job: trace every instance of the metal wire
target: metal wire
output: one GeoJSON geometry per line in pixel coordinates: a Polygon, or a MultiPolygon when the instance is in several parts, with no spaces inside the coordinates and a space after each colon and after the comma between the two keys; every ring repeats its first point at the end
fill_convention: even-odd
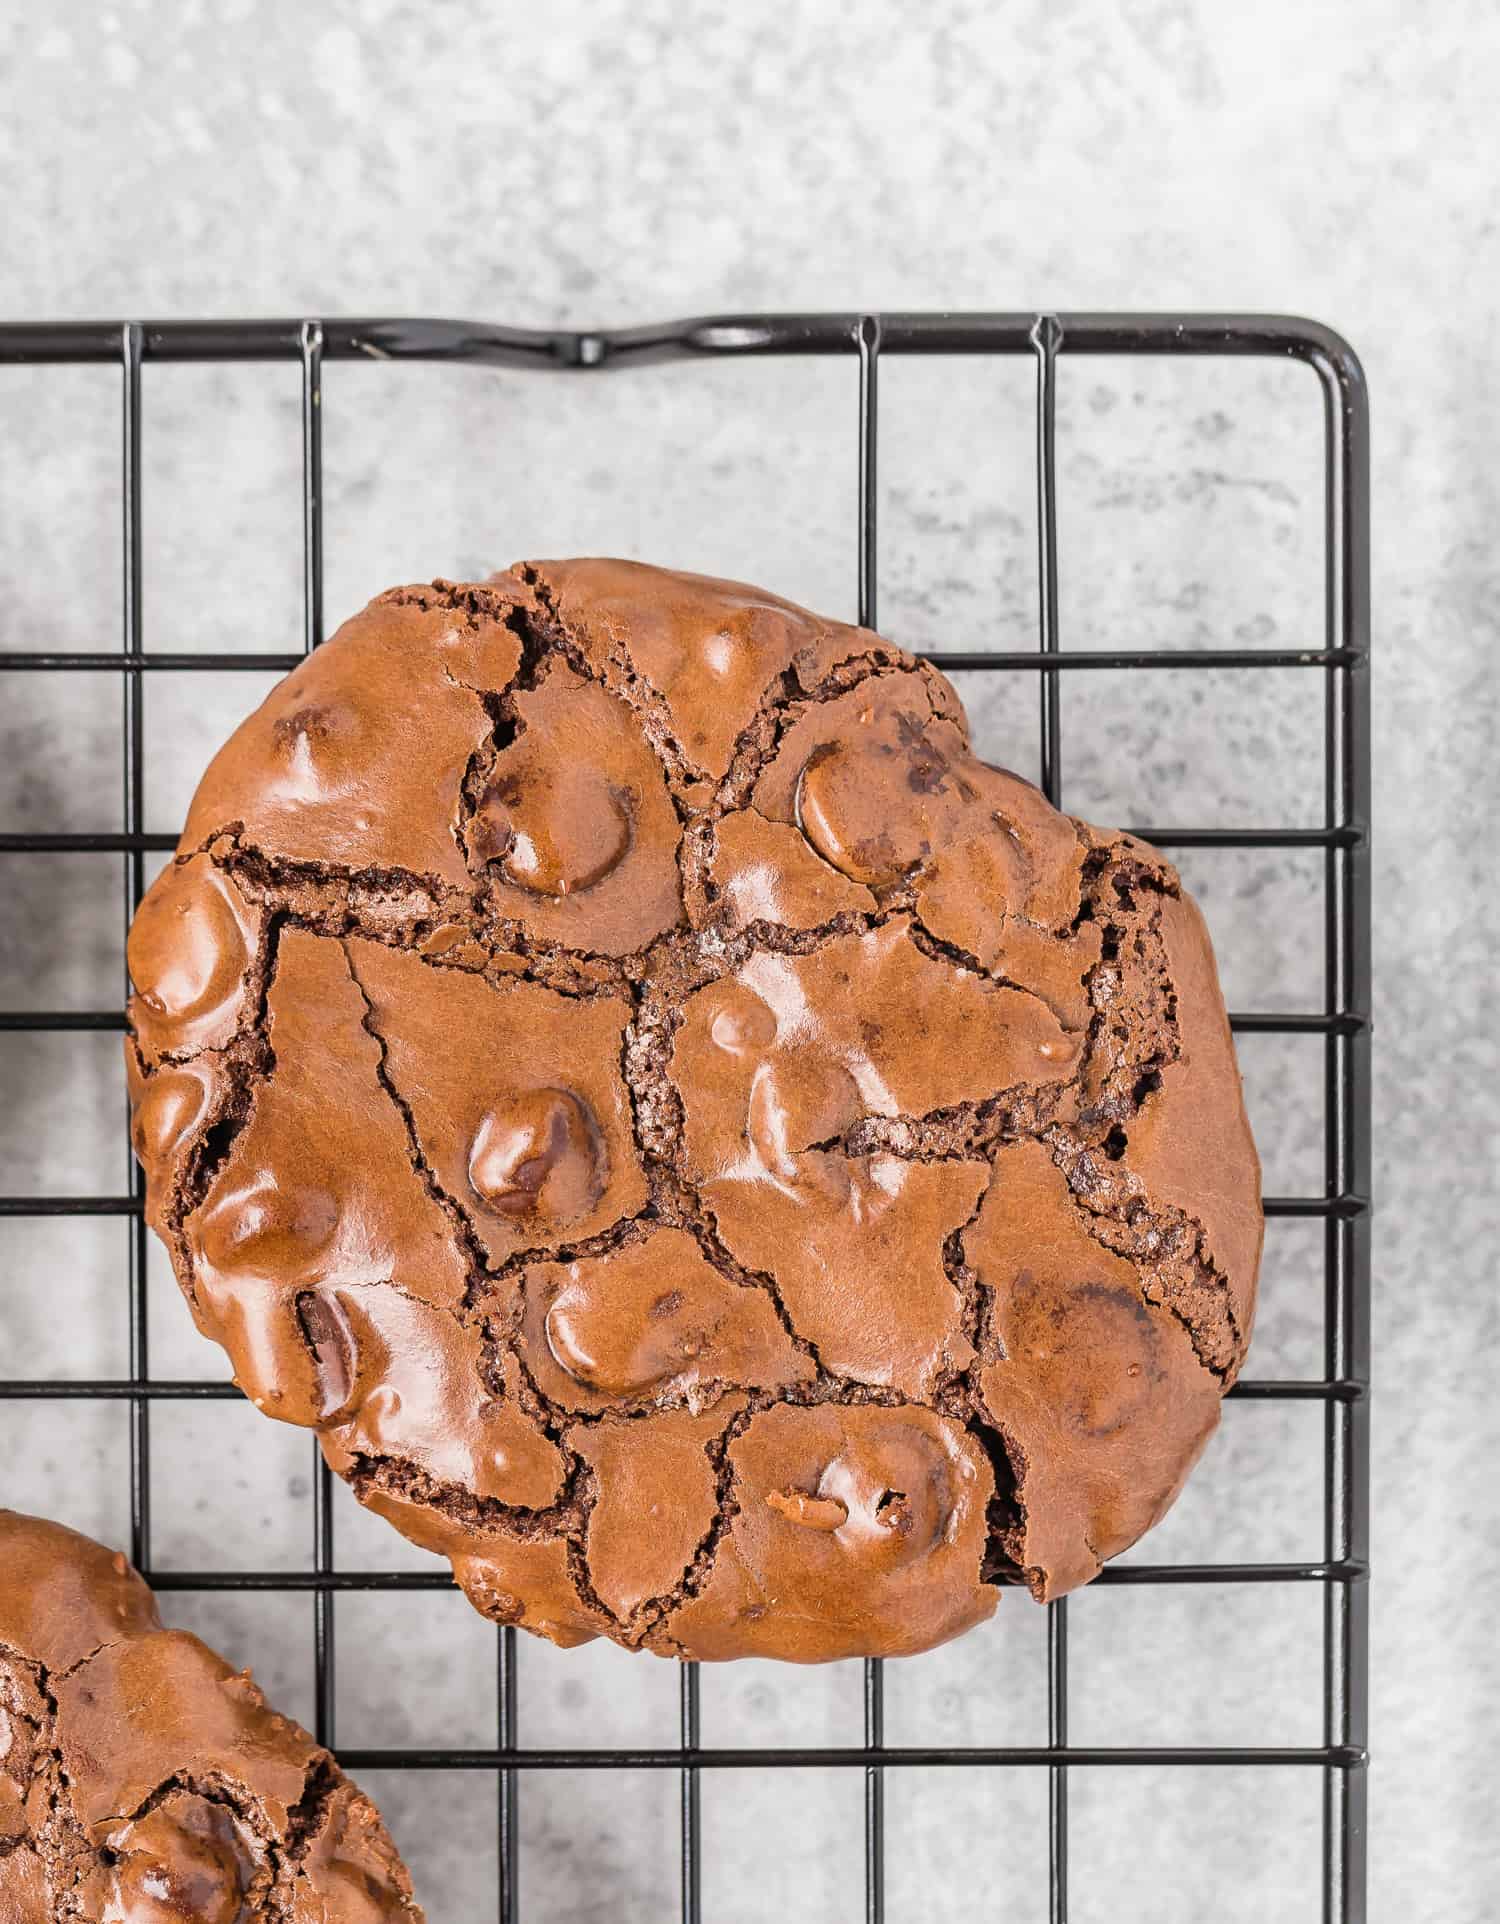
{"type": "MultiPolygon", "coordinates": [[[[289,670],[298,653],[191,655],[150,652],[143,629],[141,456],[143,367],[147,362],[292,361],[302,368],[304,653],[323,638],[322,376],[329,359],[422,360],[581,371],[712,356],[776,354],[854,357],[858,370],[857,614],[865,624],[877,619],[878,369],[886,354],[1030,355],[1035,361],[1040,643],[1036,651],[933,654],[944,668],[1037,675],[1043,789],[1061,800],[1062,674],[1095,670],[1302,670],[1323,678],[1325,808],[1320,828],[1142,827],[1135,832],[1163,847],[1322,850],[1325,867],[1325,1007],[1296,1013],[1235,1012],[1236,1032],[1323,1037],[1327,1113],[1324,1194],[1267,1199],[1267,1215],[1324,1222],[1326,1311],[1324,1376],[1305,1380],[1242,1379],[1232,1397],[1321,1402],[1324,1412],[1324,1542],[1322,1559],[1300,1563],[1129,1564],[1106,1567],[1099,1585],[1317,1583],[1324,1592],[1324,1742],[1313,1747],[1082,1747],[1069,1744],[1066,1604],[1049,1607],[1045,1746],[887,1746],[882,1665],[865,1665],[863,1744],[840,1747],[703,1748],[698,1666],[681,1666],[680,1745],[663,1749],[520,1747],[516,1632],[497,1631],[496,1749],[344,1750],[355,1769],[482,1769],[497,1778],[498,1918],[514,1924],[522,1917],[517,1777],[528,1770],[675,1768],[681,1781],[681,1917],[702,1924],[702,1770],[858,1767],[865,1776],[865,1908],[867,1924],[884,1920],[887,1772],[916,1765],[1044,1767],[1049,1779],[1050,1919],[1066,1924],[1069,1886],[1068,1785],[1075,1768],[1212,1765],[1319,1769],[1323,1780],[1322,1911],[1327,1924],[1362,1924],[1366,1907],[1370,1087],[1368,425],[1362,370],[1347,343],[1317,323],[1273,315],[899,314],[727,315],[625,330],[554,332],[422,319],[0,325],[0,364],[112,363],[122,370],[123,640],[119,652],[0,654],[0,675],[111,670],[121,674],[124,805],[121,830],[0,834],[0,852],[120,854],[127,922],[142,892],[146,854],[174,847],[176,836],[144,829],[145,673],[289,670]],[[1267,356],[1302,360],[1319,378],[1325,417],[1326,607],[1321,645],[1294,649],[1064,651],[1059,636],[1055,429],[1058,358],[1092,354],[1267,356]]],[[[132,1157],[122,1194],[97,1196],[0,1195],[0,1216],[118,1216],[125,1219],[129,1367],[123,1379],[0,1381],[0,1400],[127,1400],[132,1556],[159,1590],[311,1593],[313,1601],[316,1731],[323,1742],[336,1737],[336,1594],[451,1590],[447,1574],[336,1568],[331,1475],[319,1454],[314,1473],[314,1568],[304,1572],[172,1571],[152,1568],[150,1410],[154,1401],[237,1399],[232,1383],[153,1380],[149,1370],[143,1182],[132,1157]]],[[[120,1010],[0,1011],[0,1031],[75,1033],[124,1028],[120,1010]]]]}
{"type": "MultiPolygon", "coordinates": [[[[1061,330],[1054,316],[1041,316],[1031,332],[1037,358],[1036,436],[1038,523],[1039,649],[1044,658],[1059,653],[1055,435],[1056,359],[1061,330]]],[[[1068,1828],[1069,1787],[1066,1765],[1053,1763],[1049,1770],[1049,1924],[1067,1924],[1069,1871],[1068,1828]]],[[[1065,1598],[1047,1605],[1047,1689],[1049,1745],[1059,1752],[1068,1746],[1068,1606],[1065,1598]]],[[[1041,786],[1052,806],[1061,808],[1061,687],[1056,675],[1044,675],[1039,678],[1041,786]]]]}
{"type": "MultiPolygon", "coordinates": [[[[304,655],[312,652],[322,639],[322,435],[321,390],[322,330],[318,322],[306,322],[301,330],[302,382],[304,581],[304,655]]],[[[314,1632],[315,1734],[319,1743],[333,1747],[336,1741],[336,1671],[333,1590],[321,1584],[314,1592],[314,1632]]],[[[334,1542],[332,1474],[315,1439],[312,1444],[314,1572],[325,1577],[334,1567],[334,1542]]]]}
{"type": "MultiPolygon", "coordinates": [[[[120,330],[123,381],[122,446],[122,653],[127,656],[141,654],[143,609],[141,477],[141,328],[129,323],[120,330]]],[[[124,931],[128,930],[144,890],[144,850],[138,845],[144,821],[144,684],[138,676],[122,676],[122,755],[126,849],[124,855],[124,931]]],[[[127,1280],[129,1327],[129,1373],[136,1386],[149,1377],[147,1261],[143,1173],[133,1153],[127,1122],[124,1150],[132,1220],[127,1227],[127,1280]]],[[[131,1538],[133,1560],[144,1573],[150,1568],[150,1415],[148,1398],[138,1392],[131,1399],[129,1437],[131,1538]]],[[[129,994],[128,969],[122,972],[124,994],[129,994]]]]}
{"type": "MultiPolygon", "coordinates": [[[[877,546],[878,474],[877,456],[878,376],[881,328],[878,316],[862,316],[857,335],[859,358],[857,620],[861,626],[874,628],[877,618],[878,569],[877,546]]],[[[885,1924],[885,1781],[882,1767],[871,1763],[865,1773],[865,1864],[866,1924],[885,1924]]],[[[881,1659],[867,1659],[864,1664],[864,1713],[866,1749],[878,1753],[884,1746],[884,1673],[881,1659]]]]}

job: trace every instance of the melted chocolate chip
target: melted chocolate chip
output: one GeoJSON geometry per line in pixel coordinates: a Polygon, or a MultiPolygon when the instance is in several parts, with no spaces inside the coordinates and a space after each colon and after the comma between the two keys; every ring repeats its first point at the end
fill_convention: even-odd
{"type": "Polygon", "coordinates": [[[600,1198],[606,1178],[603,1147],[597,1122],[582,1099],[566,1090],[542,1089],[515,1095],[503,1110],[492,1111],[482,1120],[469,1157],[469,1180],[475,1196],[485,1205],[511,1218],[542,1217],[559,1226],[578,1219],[600,1198]]]}

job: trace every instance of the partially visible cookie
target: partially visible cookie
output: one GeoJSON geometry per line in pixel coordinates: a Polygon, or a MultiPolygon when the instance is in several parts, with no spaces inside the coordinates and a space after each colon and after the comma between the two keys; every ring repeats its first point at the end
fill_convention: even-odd
{"type": "Polygon", "coordinates": [[[62,1918],[109,1924],[422,1924],[408,1876],[374,1807],[302,1727],[272,1710],[247,1672],[236,1673],[193,1635],[163,1628],[150,1590],[123,1557],[55,1523],[0,1509],[0,1924],[50,1924],[62,1918]]]}

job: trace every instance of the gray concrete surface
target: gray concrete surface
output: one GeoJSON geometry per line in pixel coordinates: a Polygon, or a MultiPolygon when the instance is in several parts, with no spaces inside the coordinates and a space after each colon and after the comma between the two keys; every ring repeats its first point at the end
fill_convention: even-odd
{"type": "MultiPolygon", "coordinates": [[[[1342,327],[1363,355],[1374,395],[1378,988],[1375,1537],[1371,1916],[1467,1924],[1500,1902],[1494,1808],[1496,1506],[1494,897],[1497,442],[1495,144],[1500,15],[1473,2],[1426,14],[1394,0],[1145,0],[862,6],[529,5],[220,3],[0,8],[4,317],[429,312],[535,324],[618,323],[733,307],[1160,307],[1303,310],[1342,327]]],[[[391,580],[477,571],[529,552],[615,551],[751,577],[840,614],[854,606],[853,369],[836,363],[645,370],[604,382],[342,365],[326,375],[328,609],[335,620],[391,580]]],[[[1291,367],[1063,362],[1060,399],[1062,618],[1068,645],[1316,643],[1320,630],[1320,420],[1311,376],[1291,367]]],[[[146,370],[146,644],[159,649],[294,647],[299,632],[299,416],[292,368],[146,370]]],[[[892,363],[883,383],[882,625],[912,644],[1029,646],[1036,598],[1027,369],[892,363]]],[[[1283,1588],[1085,1593],[1074,1607],[1074,1734],[1079,1741],[1319,1741],[1318,1598],[1283,1588]]],[[[1311,823],[1320,809],[1317,696],[1300,678],[1099,675],[1065,686],[1064,797],[1081,812],[1138,822],[1311,823]]],[[[1317,1774],[1079,1772],[1073,1793],[1076,1920],[1316,1917],[1317,1774]]],[[[118,641],[118,377],[106,369],[0,373],[0,647],[108,648],[118,641]]],[[[308,1441],[230,1406],[176,1406],[154,1419],[156,1563],[306,1567],[311,1547],[308,1441]]],[[[1045,1785],[1031,1773],[931,1773],[891,1780],[891,1918],[1046,1917],[1045,1785]]],[[[707,1781],[705,1914],[726,1924],[861,1917],[859,1780],[849,1773],[707,1781]]],[[[664,1920],[675,1904],[675,1780],[540,1776],[523,1787],[523,1914],[530,1920],[664,1920]]],[[[489,1740],[494,1637],[454,1599],[341,1599],[338,1728],[351,1745],[489,1740]]],[[[1318,1554],[1321,1442],[1315,1410],[1240,1403],[1150,1555],[1291,1558],[1318,1554]]],[[[0,1190],[115,1190],[123,1172],[115,1039],[1,1037],[0,1190]]],[[[117,1223],[8,1220],[1,1334],[7,1374],[118,1372],[127,1352],[117,1223]]],[[[86,675],[5,680],[0,742],[3,827],[101,828],[119,820],[118,688],[86,675]]],[[[106,1006],[118,995],[118,874],[108,859],[9,857],[0,953],[3,1006],[106,1006]]],[[[1206,904],[1236,1007],[1313,1007],[1321,988],[1319,865],[1296,855],[1192,857],[1183,866],[1206,904]]],[[[972,1639],[891,1673],[891,1740],[1030,1741],[1045,1735],[1042,1618],[1018,1598],[972,1639]]],[[[122,1405],[5,1406],[0,1495],[119,1541],[127,1527],[122,1405]]],[[[525,1644],[523,1740],[673,1741],[674,1673],[606,1649],[564,1654],[525,1644]]],[[[494,1797],[483,1778],[372,1777],[438,1924],[490,1914],[494,1797]]],[[[743,1665],[704,1677],[708,1742],[856,1741],[858,1673],[743,1665]]],[[[258,690],[254,677],[151,677],[147,688],[150,826],[174,827],[208,752],[258,690]]],[[[1273,1191],[1317,1187],[1322,1120],[1317,1044],[1250,1040],[1243,1061],[1273,1191]]],[[[170,1597],[167,1604],[310,1717],[311,1607],[299,1598],[170,1597]]],[[[1317,1235],[1273,1225],[1255,1373],[1314,1373],[1322,1347],[1317,1235]]],[[[964,687],[992,755],[1034,769],[1033,682],[964,687]]],[[[150,1332],[156,1374],[220,1372],[159,1273],[150,1332]]],[[[337,1554],[351,1566],[421,1560],[340,1496],[337,1554]]]]}

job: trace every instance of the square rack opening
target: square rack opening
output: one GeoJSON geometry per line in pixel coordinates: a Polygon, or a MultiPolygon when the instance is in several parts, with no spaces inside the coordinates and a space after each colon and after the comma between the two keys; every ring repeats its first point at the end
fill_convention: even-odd
{"type": "MultiPolygon", "coordinates": [[[[515,1629],[497,1630],[493,1748],[345,1748],[340,1757],[355,1772],[459,1770],[494,1776],[497,1916],[511,1924],[529,1911],[518,1816],[518,1774],[536,1772],[676,1773],[679,1782],[680,1906],[686,1924],[705,1918],[703,1773],[833,1767],[863,1774],[865,1919],[883,1921],[902,1826],[886,1823],[886,1793],[903,1771],[1044,1772],[1048,1807],[1048,1889],[1034,1898],[1056,1924],[1070,1917],[1070,1789],[1130,1769],[1149,1782],[1175,1770],[1224,1766],[1316,1773],[1322,1784],[1321,1891],[1306,1894],[1329,1921],[1365,1918],[1370,1180],[1369,501],[1367,400],[1358,359],[1332,331],[1306,320],[1248,315],[858,313],[714,317],[611,332],[538,331],[421,319],[0,325],[0,366],[115,368],[120,381],[122,630],[117,650],[0,651],[0,678],[65,688],[82,677],[117,677],[123,800],[118,826],[0,825],[0,857],[123,870],[121,938],[149,877],[176,836],[146,830],[146,709],[153,671],[269,674],[291,669],[300,653],[152,651],[143,626],[142,367],[148,363],[281,363],[300,384],[302,651],[317,647],[324,630],[323,370],[329,361],[436,362],[584,375],[709,360],[818,356],[845,364],[856,495],[849,514],[858,621],[877,624],[880,372],[891,357],[1008,357],[1034,376],[1034,442],[1036,647],[927,653],[946,672],[1035,682],[1040,782],[1054,805],[1065,798],[1067,685],[1112,672],[1145,702],[1166,670],[1211,681],[1230,676],[1248,709],[1281,670],[1296,676],[1320,722],[1322,751],[1282,826],[1143,825],[1136,831],[1194,866],[1274,851],[1321,867],[1324,989],[1321,1008],[1234,1011],[1239,1035],[1297,1039],[1321,1056],[1321,1188],[1267,1198],[1266,1215],[1297,1228],[1299,1249],[1322,1248],[1322,1373],[1241,1379],[1231,1397],[1300,1403],[1321,1420],[1323,1547],[1316,1561],[1138,1562],[1106,1567],[1097,1585],[1310,1585],[1321,1598],[1321,1742],[1310,1744],[1148,1746],[1070,1742],[1068,1601],[1047,1606],[1045,1645],[1046,1742],[887,1743],[887,1681],[878,1660],[864,1665],[862,1745],[706,1746],[697,1666],[682,1665],[677,1744],[524,1747],[515,1629]],[[1322,396],[1323,633],[1288,649],[1236,631],[1233,646],[1136,645],[1066,649],[1059,611],[1058,365],[1075,357],[1256,357],[1309,367],[1322,396]]],[[[148,1253],[141,1180],[122,1125],[117,1193],[0,1195],[8,1230],[55,1252],[59,1217],[96,1242],[102,1219],[124,1219],[128,1358],[110,1374],[15,1376],[0,1382],[12,1439],[31,1407],[65,1399],[124,1417],[132,1558],[159,1591],[303,1593],[311,1625],[315,1735],[336,1742],[335,1631],[340,1593],[448,1590],[451,1579],[411,1567],[347,1569],[335,1561],[333,1479],[314,1446],[310,1569],[157,1568],[152,1555],[152,1416],[155,1403],[238,1398],[232,1384],[153,1377],[148,1346],[148,1253]]],[[[35,1046],[124,1029],[119,1007],[48,1008],[43,990],[0,1014],[0,1033],[35,1046]]],[[[13,470],[0,475],[7,500],[25,485],[13,470]]],[[[108,1360],[108,1345],[84,1343],[83,1358],[108,1360]]]]}

